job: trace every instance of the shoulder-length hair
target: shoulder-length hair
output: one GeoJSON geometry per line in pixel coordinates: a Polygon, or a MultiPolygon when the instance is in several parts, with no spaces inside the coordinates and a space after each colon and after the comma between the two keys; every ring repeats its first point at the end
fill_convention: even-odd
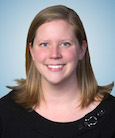
{"type": "MultiPolygon", "coordinates": [[[[15,94],[15,101],[20,104],[24,107],[27,108],[31,108],[34,106],[39,104],[40,100],[43,100],[43,96],[40,79],[41,75],[40,74],[36,68],[32,59],[29,49],[29,43],[33,44],[34,39],[36,34],[36,30],[44,23],[59,19],[63,19],[69,23],[73,26],[75,35],[79,42],[80,46],[82,45],[83,40],[85,40],[88,44],[85,31],[82,23],[79,17],[76,12],[66,6],[58,5],[59,6],[55,6],[49,7],[43,10],[36,15],[30,26],[28,33],[26,45],[26,74],[27,78],[18,80],[19,85],[14,87],[8,87],[18,91],[15,94]]],[[[114,83],[111,84],[106,86],[98,86],[97,82],[94,75],[90,61],[89,51],[87,47],[87,49],[84,57],[80,62],[79,60],[78,66],[76,70],[78,81],[78,85],[81,90],[82,94],[81,99],[81,108],[86,107],[92,102],[96,99],[101,99],[111,92],[112,89],[114,85],[114,83]]]]}

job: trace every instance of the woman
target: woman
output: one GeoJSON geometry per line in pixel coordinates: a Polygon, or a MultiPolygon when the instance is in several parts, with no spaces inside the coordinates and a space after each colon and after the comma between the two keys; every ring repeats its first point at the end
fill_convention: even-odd
{"type": "Polygon", "coordinates": [[[115,137],[115,98],[109,94],[115,84],[113,83],[107,86],[98,86],[94,75],[91,67],[87,41],[86,35],[81,21],[77,14],[71,9],[67,7],[63,6],[54,6],[45,9],[38,13],[32,22],[28,34],[26,48],[26,72],[27,78],[25,81],[24,79],[18,80],[19,85],[15,87],[8,87],[14,90],[0,100],[0,138],[6,138],[10,137],[23,138],[27,137],[30,138],[36,137],[43,138],[49,138],[53,137],[58,138],[84,138],[88,137],[101,138],[109,138],[115,137]],[[108,131],[103,131],[106,129],[108,131]]]}

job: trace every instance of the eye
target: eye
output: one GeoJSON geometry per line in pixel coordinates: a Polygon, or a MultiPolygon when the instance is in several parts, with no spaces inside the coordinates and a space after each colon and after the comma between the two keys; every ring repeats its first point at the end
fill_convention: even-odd
{"type": "Polygon", "coordinates": [[[66,46],[64,47],[69,46],[72,45],[68,42],[65,42],[61,44],[63,45],[61,46],[66,46]]]}
{"type": "Polygon", "coordinates": [[[46,43],[41,43],[40,45],[43,47],[46,47],[50,44],[46,43]]]}

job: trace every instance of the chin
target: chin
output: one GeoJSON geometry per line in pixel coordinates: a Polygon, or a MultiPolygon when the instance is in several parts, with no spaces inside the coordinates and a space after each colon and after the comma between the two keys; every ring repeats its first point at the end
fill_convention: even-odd
{"type": "Polygon", "coordinates": [[[62,81],[63,83],[65,79],[64,78],[52,77],[54,78],[50,77],[46,78],[44,77],[43,79],[43,83],[47,83],[48,85],[48,83],[53,85],[57,85],[62,83],[62,81]]]}
{"type": "Polygon", "coordinates": [[[57,85],[62,83],[64,81],[60,80],[55,80],[57,79],[53,80],[47,80],[48,82],[49,83],[53,85],[57,85]]]}

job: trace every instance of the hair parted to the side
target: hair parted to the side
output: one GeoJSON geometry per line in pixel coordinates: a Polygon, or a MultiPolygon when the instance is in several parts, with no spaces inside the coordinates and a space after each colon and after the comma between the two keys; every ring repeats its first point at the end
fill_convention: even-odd
{"type": "MultiPolygon", "coordinates": [[[[20,84],[18,86],[12,87],[8,87],[10,88],[17,91],[15,94],[15,101],[20,104],[25,108],[29,109],[39,104],[40,100],[44,99],[43,98],[42,90],[40,82],[40,78],[41,76],[37,69],[36,68],[32,59],[29,49],[29,44],[32,43],[32,45],[36,34],[36,30],[43,24],[54,20],[61,19],[65,20],[73,26],[74,28],[75,35],[81,46],[84,39],[87,43],[87,40],[84,28],[82,23],[79,17],[76,12],[66,6],[58,5],[59,6],[55,6],[49,7],[43,10],[36,15],[30,26],[28,33],[26,45],[26,74],[27,78],[25,79],[26,80],[22,79],[16,81],[20,84]]],[[[82,93],[81,100],[81,107],[87,107],[90,103],[96,99],[102,99],[102,97],[108,95],[106,94],[110,93],[114,85],[114,83],[111,84],[106,86],[98,86],[97,82],[96,80],[91,66],[89,52],[88,48],[87,47],[86,53],[84,57],[81,61],[79,61],[77,69],[77,74],[79,88],[80,88],[82,93]]]]}

